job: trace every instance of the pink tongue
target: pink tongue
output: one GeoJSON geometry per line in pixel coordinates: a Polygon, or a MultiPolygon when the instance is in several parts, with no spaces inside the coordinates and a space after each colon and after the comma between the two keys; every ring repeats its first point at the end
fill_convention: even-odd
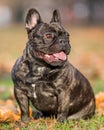
{"type": "Polygon", "coordinates": [[[61,52],[53,54],[53,56],[59,59],[64,61],[65,59],[66,61],[66,55],[62,50],[61,52]]]}

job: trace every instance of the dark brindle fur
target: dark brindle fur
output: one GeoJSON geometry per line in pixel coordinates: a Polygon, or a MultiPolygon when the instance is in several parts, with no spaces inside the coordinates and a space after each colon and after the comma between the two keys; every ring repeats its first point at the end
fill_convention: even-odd
{"type": "Polygon", "coordinates": [[[26,27],[29,41],[28,42],[22,56],[17,60],[12,70],[12,77],[14,84],[14,90],[15,96],[21,110],[21,120],[26,121],[29,116],[29,101],[31,101],[35,108],[47,116],[54,115],[56,116],[58,121],[63,121],[67,119],[71,119],[86,118],[94,114],[95,110],[95,100],[93,91],[87,79],[74,67],[68,62],[67,58],[70,51],[69,35],[61,25],[60,16],[58,11],[56,9],[53,13],[53,16],[51,21],[49,24],[45,23],[41,20],[40,14],[34,9],[30,9],[27,15],[26,20],[26,27]]]}

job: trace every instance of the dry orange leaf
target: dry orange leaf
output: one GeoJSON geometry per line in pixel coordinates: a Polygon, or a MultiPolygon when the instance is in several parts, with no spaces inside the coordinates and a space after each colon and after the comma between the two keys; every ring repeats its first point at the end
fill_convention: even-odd
{"type": "Polygon", "coordinates": [[[104,114],[104,92],[99,92],[96,96],[96,107],[98,114],[104,114]]]}
{"type": "MultiPolygon", "coordinates": [[[[8,100],[5,102],[3,101],[2,103],[0,100],[0,122],[11,122],[20,120],[20,114],[21,116],[19,108],[16,108],[12,100],[8,100]]],[[[32,110],[30,107],[30,117],[32,117],[32,110]]]]}
{"type": "Polygon", "coordinates": [[[15,130],[20,130],[20,128],[15,128],[15,130]]]}
{"type": "Polygon", "coordinates": [[[5,122],[14,121],[18,121],[20,119],[20,115],[19,114],[14,107],[10,106],[0,106],[0,122],[5,122]]]}

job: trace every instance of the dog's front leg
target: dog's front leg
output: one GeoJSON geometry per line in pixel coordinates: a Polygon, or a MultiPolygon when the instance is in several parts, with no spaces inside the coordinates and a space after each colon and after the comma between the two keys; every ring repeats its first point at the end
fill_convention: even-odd
{"type": "Polygon", "coordinates": [[[61,91],[59,95],[58,96],[58,110],[57,121],[59,122],[63,122],[67,119],[69,110],[69,98],[68,93],[67,95],[65,91],[61,91]]]}
{"type": "Polygon", "coordinates": [[[15,86],[14,89],[14,91],[15,97],[19,105],[21,112],[21,121],[24,122],[28,122],[29,120],[29,100],[27,96],[23,90],[17,88],[19,87],[15,86]]]}

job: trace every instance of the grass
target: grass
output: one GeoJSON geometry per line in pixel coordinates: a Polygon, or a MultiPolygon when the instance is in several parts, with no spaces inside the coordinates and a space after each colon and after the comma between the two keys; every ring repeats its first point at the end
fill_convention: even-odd
{"type": "Polygon", "coordinates": [[[96,79],[92,82],[94,91],[95,95],[96,94],[102,91],[103,93],[104,91],[104,80],[102,80],[98,78],[96,79]]]}
{"type": "Polygon", "coordinates": [[[5,90],[1,93],[0,94],[0,99],[6,100],[7,99],[11,96],[11,89],[13,89],[13,85],[10,75],[3,75],[0,79],[0,86],[1,88],[0,89],[4,89],[5,90]]]}
{"type": "Polygon", "coordinates": [[[45,119],[41,119],[35,120],[35,121],[28,124],[22,125],[23,126],[16,124],[18,123],[11,123],[1,124],[0,127],[1,129],[0,130],[7,130],[11,129],[12,130],[16,130],[16,128],[18,128],[17,130],[103,130],[104,128],[104,116],[102,115],[103,116],[94,115],[91,119],[85,120],[81,119],[73,121],[72,120],[64,122],[65,123],[57,123],[55,119],[51,119],[47,118],[45,119]]]}
{"type": "Polygon", "coordinates": [[[10,75],[3,75],[0,79],[0,86],[9,86],[9,87],[13,86],[13,83],[10,75]]]}

